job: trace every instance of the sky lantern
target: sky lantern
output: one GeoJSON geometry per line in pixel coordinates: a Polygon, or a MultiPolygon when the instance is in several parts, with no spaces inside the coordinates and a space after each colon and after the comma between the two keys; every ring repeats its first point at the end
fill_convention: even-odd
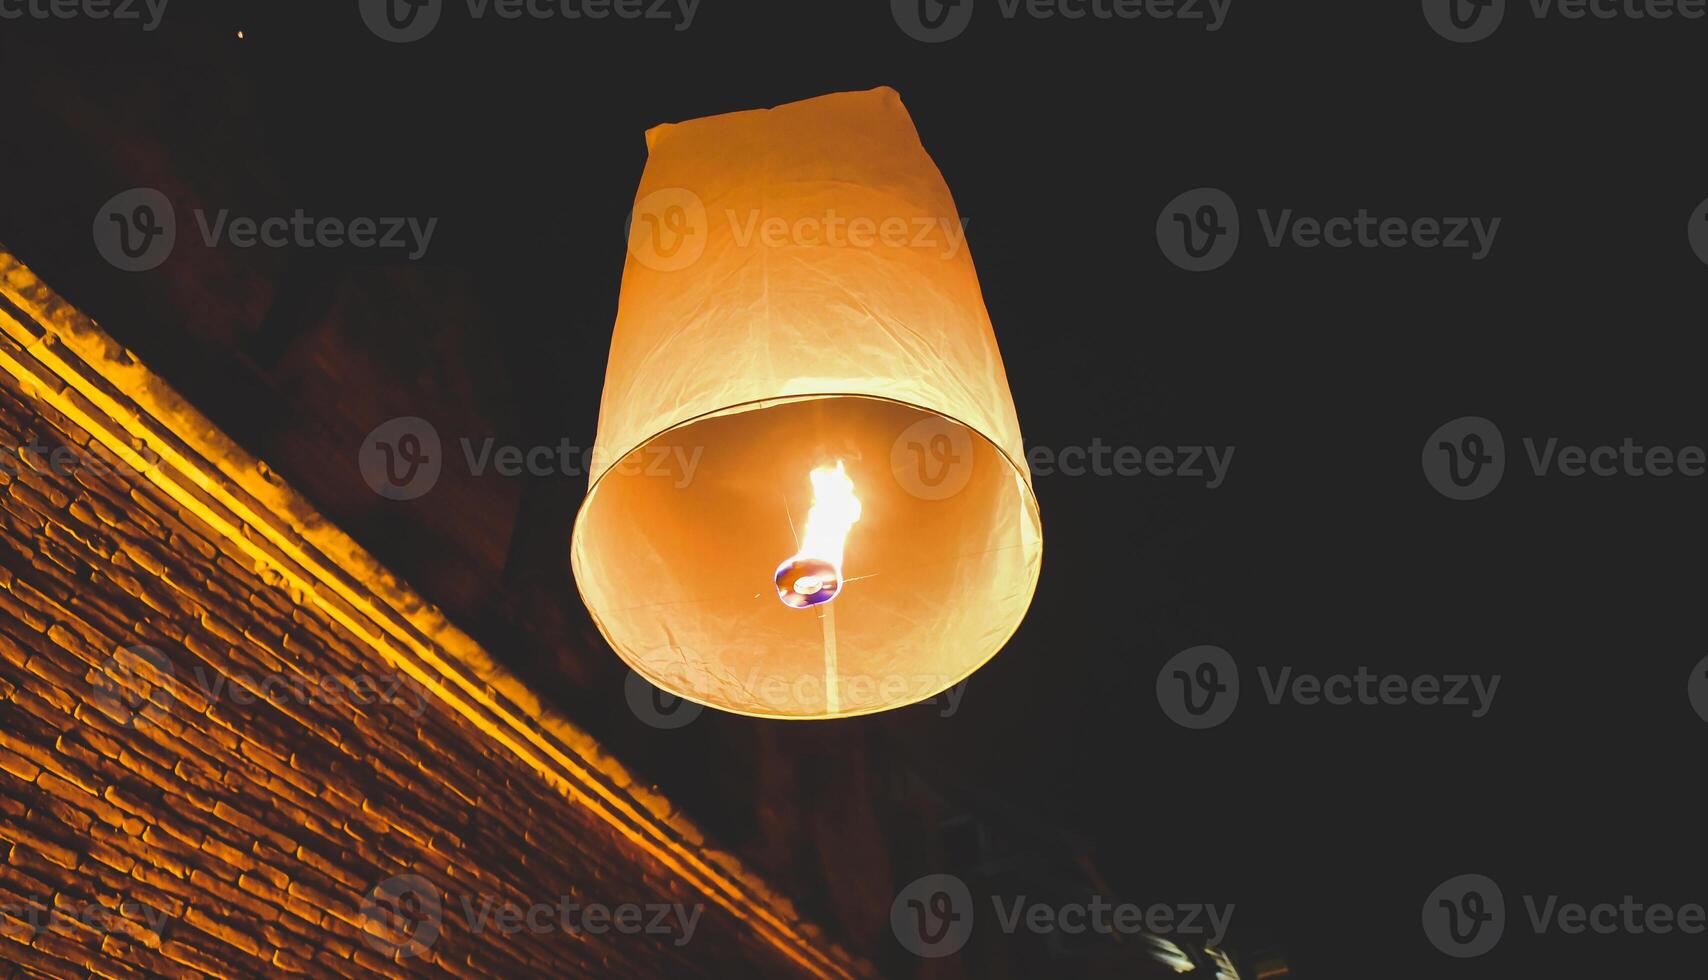
{"type": "Polygon", "coordinates": [[[576,522],[571,559],[579,589],[601,632],[634,671],[663,690],[714,708],[767,718],[822,719],[874,712],[925,700],[964,680],[999,651],[1024,619],[1040,572],[1042,531],[1013,402],[956,206],[895,91],[883,88],[658,126],[647,133],[648,157],[634,207],[588,493],[576,522]]]}

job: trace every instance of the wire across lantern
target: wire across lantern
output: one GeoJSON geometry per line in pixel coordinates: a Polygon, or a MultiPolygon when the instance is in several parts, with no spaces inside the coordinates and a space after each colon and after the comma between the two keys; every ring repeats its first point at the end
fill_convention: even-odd
{"type": "Polygon", "coordinates": [[[954,685],[992,658],[1020,625],[1037,584],[1042,530],[1011,396],[956,207],[894,90],[882,88],[655,127],[634,209],[589,491],[576,522],[571,561],[585,602],[611,646],[637,673],[664,690],[713,707],[757,716],[802,719],[857,715],[924,700],[954,685]]]}

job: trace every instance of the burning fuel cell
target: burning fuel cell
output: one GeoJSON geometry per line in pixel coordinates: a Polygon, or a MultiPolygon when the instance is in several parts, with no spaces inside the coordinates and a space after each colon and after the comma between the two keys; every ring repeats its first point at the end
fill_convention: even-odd
{"type": "Polygon", "coordinates": [[[775,574],[775,582],[780,599],[787,605],[796,608],[806,608],[827,602],[838,594],[841,584],[839,571],[833,564],[820,559],[796,557],[784,561],[775,574]]]}
{"type": "Polygon", "coordinates": [[[840,592],[842,581],[841,569],[848,532],[861,515],[861,506],[841,460],[834,467],[820,466],[809,473],[814,496],[797,552],[779,566],[774,575],[774,584],[783,603],[794,608],[808,608],[828,602],[840,592]]]}

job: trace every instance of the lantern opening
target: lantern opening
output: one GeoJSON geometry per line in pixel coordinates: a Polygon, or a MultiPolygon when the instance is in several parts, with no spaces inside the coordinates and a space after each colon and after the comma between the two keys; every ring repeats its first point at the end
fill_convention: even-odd
{"type": "Polygon", "coordinates": [[[1020,624],[1038,577],[1039,522],[1036,501],[1018,463],[973,429],[913,405],[847,395],[797,398],[746,406],[696,419],[651,438],[602,474],[582,508],[573,548],[576,576],[599,628],[631,668],[659,688],[723,710],[771,718],[826,718],[868,713],[927,699],[962,681],[992,657],[1020,624]],[[813,494],[802,473],[823,459],[839,459],[861,507],[838,567],[807,551],[813,494]],[[808,595],[794,589],[806,577],[818,577],[819,591],[808,595]],[[770,584],[761,578],[782,555],[791,555],[770,584]],[[691,471],[669,461],[698,460],[691,471]]]}

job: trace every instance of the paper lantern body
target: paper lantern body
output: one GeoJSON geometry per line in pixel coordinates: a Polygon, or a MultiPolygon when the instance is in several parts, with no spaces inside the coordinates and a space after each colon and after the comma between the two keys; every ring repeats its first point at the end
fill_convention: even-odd
{"type": "Polygon", "coordinates": [[[1041,559],[1041,529],[1012,398],[954,203],[894,90],[879,89],[655,127],[633,216],[588,493],[575,527],[571,563],[584,600],[605,637],[634,671],[664,690],[727,711],[776,718],[827,718],[872,712],[924,700],[961,681],[996,653],[1019,626],[1035,590],[1041,559]],[[839,464],[860,503],[835,575],[819,583],[811,562],[793,566],[814,501],[813,470],[839,464]]]}

